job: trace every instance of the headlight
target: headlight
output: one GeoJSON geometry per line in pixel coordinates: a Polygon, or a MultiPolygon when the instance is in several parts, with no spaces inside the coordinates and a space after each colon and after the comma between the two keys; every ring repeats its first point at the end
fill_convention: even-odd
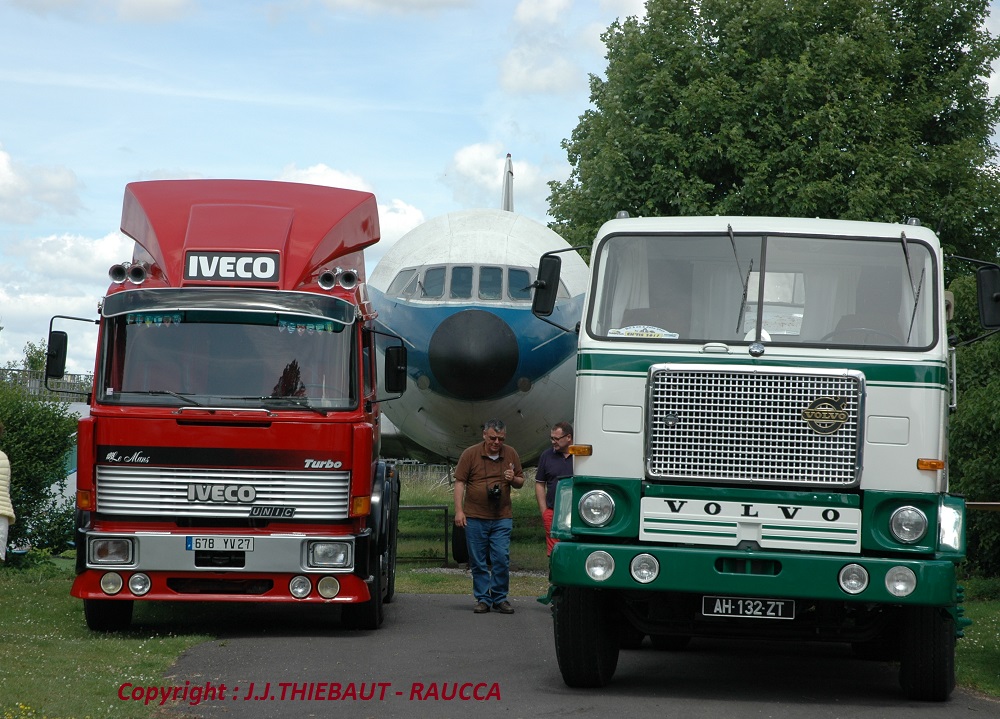
{"type": "Polygon", "coordinates": [[[958,552],[962,550],[963,521],[963,513],[953,506],[944,504],[940,507],[939,516],[939,541],[941,549],[958,552]]]}
{"type": "Polygon", "coordinates": [[[128,586],[133,595],[138,596],[143,596],[149,592],[151,588],[151,581],[148,575],[141,573],[136,573],[131,576],[128,581],[128,586]]]}
{"type": "Polygon", "coordinates": [[[308,563],[312,567],[335,568],[348,568],[352,566],[352,546],[350,542],[314,541],[309,544],[308,563]]]}
{"type": "Polygon", "coordinates": [[[890,528],[893,535],[898,541],[907,544],[913,544],[919,542],[926,534],[928,523],[926,515],[920,510],[912,506],[905,506],[895,510],[890,519],[890,528]]]}
{"type": "Polygon", "coordinates": [[[293,597],[300,599],[307,597],[313,588],[311,582],[306,576],[298,575],[291,578],[289,582],[289,590],[293,597]]]}
{"type": "Polygon", "coordinates": [[[133,548],[132,540],[128,538],[91,538],[89,542],[89,556],[91,564],[122,565],[132,564],[133,548]]]}
{"type": "Polygon", "coordinates": [[[599,527],[607,525],[614,515],[615,505],[613,500],[608,493],[602,490],[591,490],[581,497],[578,507],[581,518],[585,523],[593,527],[599,527]]]}
{"type": "Polygon", "coordinates": [[[655,580],[659,573],[659,568],[658,561],[651,555],[643,553],[633,558],[630,564],[630,574],[638,583],[647,584],[655,580]]]}
{"type": "Polygon", "coordinates": [[[858,564],[848,564],[841,569],[838,576],[838,582],[842,590],[849,594],[855,595],[864,591],[867,587],[869,583],[869,575],[866,569],[862,566],[858,564]]]}
{"type": "Polygon", "coordinates": [[[905,597],[912,593],[916,587],[916,577],[913,571],[907,567],[899,566],[891,568],[886,575],[885,582],[886,587],[890,594],[897,597],[905,597]]]}
{"type": "Polygon", "coordinates": [[[602,551],[595,551],[587,557],[585,564],[585,568],[588,575],[595,581],[603,581],[609,578],[614,573],[615,563],[613,558],[609,553],[602,551]]]}

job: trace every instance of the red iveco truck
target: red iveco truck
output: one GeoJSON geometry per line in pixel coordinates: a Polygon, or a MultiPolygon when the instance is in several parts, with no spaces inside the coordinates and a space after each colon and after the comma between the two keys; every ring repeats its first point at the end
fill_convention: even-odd
{"type": "MultiPolygon", "coordinates": [[[[363,249],[379,241],[378,205],[370,193],[293,183],[223,180],[132,182],[125,190],[121,230],[135,241],[132,259],[110,268],[111,285],[99,306],[98,343],[89,415],[79,422],[77,496],[77,574],[71,594],[82,599],[89,628],[111,632],[129,626],[135,600],[277,602],[338,605],[346,625],[376,629],[394,589],[399,482],[379,457],[380,428],[373,310],[366,291],[363,249]]],[[[396,395],[405,385],[406,357],[401,341],[386,353],[383,391],[396,395]]],[[[68,333],[50,328],[46,374],[52,379],[64,375],[68,333]]]]}

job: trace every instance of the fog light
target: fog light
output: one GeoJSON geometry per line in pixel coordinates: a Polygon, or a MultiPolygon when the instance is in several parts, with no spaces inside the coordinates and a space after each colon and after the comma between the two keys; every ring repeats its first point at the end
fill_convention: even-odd
{"type": "Polygon", "coordinates": [[[885,580],[885,585],[890,594],[897,597],[905,597],[911,594],[916,588],[916,577],[913,571],[907,567],[897,566],[892,568],[887,572],[885,580]]]}
{"type": "Polygon", "coordinates": [[[658,562],[652,555],[646,554],[640,554],[633,558],[630,564],[630,574],[638,583],[647,584],[655,580],[659,573],[659,567],[658,562]]]}
{"type": "Polygon", "coordinates": [[[307,597],[311,591],[312,587],[311,581],[306,576],[298,575],[292,578],[289,582],[289,590],[293,597],[301,599],[307,597]]]}
{"type": "Polygon", "coordinates": [[[610,577],[614,572],[615,564],[613,557],[605,551],[596,551],[589,555],[585,563],[585,568],[588,575],[595,581],[604,581],[610,577]]]}
{"type": "Polygon", "coordinates": [[[317,586],[318,593],[325,599],[331,599],[335,597],[339,594],[340,586],[339,582],[336,578],[329,576],[321,578],[317,586]]]}
{"type": "Polygon", "coordinates": [[[928,522],[926,515],[920,510],[912,506],[904,506],[894,511],[890,519],[890,528],[893,535],[898,541],[908,544],[919,542],[927,534],[928,522]]]}
{"type": "Polygon", "coordinates": [[[151,588],[151,581],[147,574],[137,573],[131,576],[128,581],[129,590],[136,596],[142,596],[148,593],[151,588]]]}
{"type": "Polygon", "coordinates": [[[861,593],[868,587],[869,581],[869,575],[867,570],[863,566],[856,564],[850,564],[843,567],[840,571],[838,577],[838,581],[842,590],[849,594],[855,595],[861,593]]]}
{"type": "Polygon", "coordinates": [[[116,594],[123,588],[123,581],[121,576],[115,572],[108,572],[101,577],[100,582],[100,587],[105,594],[110,595],[116,594]]]}
{"type": "Polygon", "coordinates": [[[583,495],[580,500],[578,507],[581,518],[587,524],[594,527],[604,526],[611,520],[614,514],[615,506],[613,499],[604,490],[592,490],[583,495]]]}
{"type": "Polygon", "coordinates": [[[132,563],[132,540],[128,538],[91,538],[89,544],[89,555],[91,564],[121,564],[126,565],[132,563]]]}
{"type": "Polygon", "coordinates": [[[349,568],[352,564],[352,558],[351,543],[345,542],[314,541],[309,544],[309,565],[314,567],[335,568],[349,568]]]}

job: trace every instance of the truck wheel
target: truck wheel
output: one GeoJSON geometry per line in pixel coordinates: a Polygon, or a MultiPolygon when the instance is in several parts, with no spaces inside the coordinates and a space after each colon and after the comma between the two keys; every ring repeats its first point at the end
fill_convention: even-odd
{"type": "Polygon", "coordinates": [[[134,602],[130,600],[108,600],[84,599],[84,613],[88,628],[94,631],[113,632],[127,629],[131,623],[134,602]]]}
{"type": "Polygon", "coordinates": [[[400,503],[398,485],[394,491],[390,511],[388,532],[386,588],[384,602],[388,603],[392,601],[395,591],[396,568],[398,535],[399,507],[400,503]]]}
{"type": "Polygon", "coordinates": [[[576,587],[567,587],[554,597],[554,633],[557,661],[565,683],[568,687],[585,688],[605,686],[613,677],[619,657],[619,624],[612,615],[600,591],[576,587]]]}
{"type": "Polygon", "coordinates": [[[954,656],[956,636],[953,616],[945,608],[933,607],[907,607],[904,611],[902,622],[902,635],[899,680],[902,688],[909,699],[927,701],[946,701],[955,686],[954,656]]]}
{"type": "Polygon", "coordinates": [[[364,603],[346,604],[342,606],[342,624],[350,629],[361,630],[374,630],[379,628],[384,618],[383,597],[382,593],[383,581],[382,575],[383,569],[381,560],[373,573],[373,581],[369,588],[371,595],[370,599],[364,603]]]}

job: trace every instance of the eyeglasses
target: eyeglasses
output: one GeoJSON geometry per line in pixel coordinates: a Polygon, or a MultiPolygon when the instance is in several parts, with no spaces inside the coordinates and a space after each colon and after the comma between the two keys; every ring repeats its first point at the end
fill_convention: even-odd
{"type": "Polygon", "coordinates": [[[486,441],[492,443],[505,443],[505,436],[491,436],[487,435],[485,438],[486,441]]]}
{"type": "Polygon", "coordinates": [[[550,440],[553,442],[557,442],[561,440],[567,438],[572,436],[570,435],[564,435],[558,436],[550,435],[550,440]]]}

